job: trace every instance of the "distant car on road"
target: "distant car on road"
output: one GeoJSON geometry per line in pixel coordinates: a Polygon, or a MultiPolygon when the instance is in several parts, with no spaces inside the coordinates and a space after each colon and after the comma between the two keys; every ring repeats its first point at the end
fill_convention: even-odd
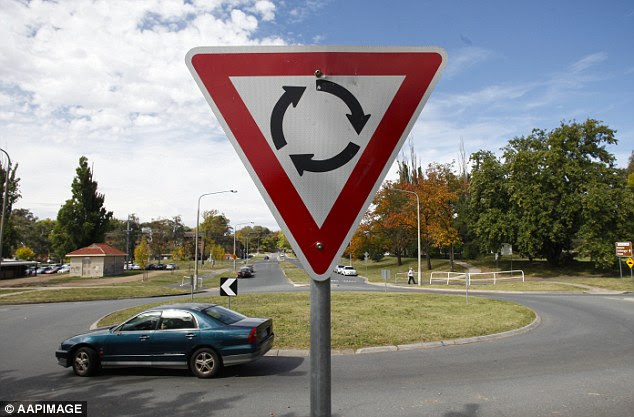
{"type": "Polygon", "coordinates": [[[251,268],[247,267],[242,267],[237,273],[237,277],[240,278],[248,278],[253,277],[253,272],[251,268]]]}
{"type": "Polygon", "coordinates": [[[354,267],[350,266],[344,266],[341,271],[341,274],[345,276],[357,276],[358,274],[354,267]]]}
{"type": "Polygon", "coordinates": [[[91,376],[103,367],[120,366],[146,366],[189,369],[198,378],[214,377],[223,366],[230,366],[250,362],[262,356],[272,347],[274,340],[272,318],[249,318],[235,311],[213,304],[190,303],[156,307],[145,311],[118,325],[78,335],[63,341],[55,354],[59,364],[64,367],[72,367],[77,376],[91,376]]]}
{"type": "Polygon", "coordinates": [[[341,274],[343,270],[344,266],[344,265],[337,264],[334,270],[334,272],[335,272],[339,274],[341,274]]]}
{"type": "Polygon", "coordinates": [[[178,269],[178,267],[177,265],[173,263],[168,263],[170,264],[165,264],[165,269],[168,270],[174,270],[178,269]]]}

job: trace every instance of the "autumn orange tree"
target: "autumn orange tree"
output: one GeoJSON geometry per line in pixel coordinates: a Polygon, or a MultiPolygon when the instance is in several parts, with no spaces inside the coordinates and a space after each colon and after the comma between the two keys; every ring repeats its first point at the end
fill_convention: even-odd
{"type": "Polygon", "coordinates": [[[350,249],[353,250],[371,247],[370,240],[393,253],[397,258],[397,263],[401,266],[401,257],[407,254],[408,248],[415,247],[417,227],[417,199],[411,192],[416,193],[420,201],[420,216],[421,242],[426,256],[427,270],[432,269],[431,260],[432,247],[453,249],[453,246],[461,241],[454,223],[455,205],[458,199],[458,190],[463,185],[453,172],[451,164],[430,164],[425,171],[418,160],[411,143],[409,157],[398,161],[398,181],[386,182],[375,197],[372,208],[367,214],[352,240],[350,249]]]}

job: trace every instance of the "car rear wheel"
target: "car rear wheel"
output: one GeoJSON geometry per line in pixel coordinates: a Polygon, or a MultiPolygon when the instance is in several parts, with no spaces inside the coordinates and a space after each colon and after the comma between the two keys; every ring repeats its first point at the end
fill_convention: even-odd
{"type": "Polygon", "coordinates": [[[215,376],[221,368],[221,363],[218,355],[214,350],[207,348],[201,348],[192,355],[190,359],[190,368],[193,374],[199,378],[209,378],[215,376]]]}
{"type": "Polygon", "coordinates": [[[99,363],[98,358],[96,352],[92,349],[87,347],[83,347],[74,352],[72,366],[75,374],[82,377],[94,375],[99,367],[99,363]]]}

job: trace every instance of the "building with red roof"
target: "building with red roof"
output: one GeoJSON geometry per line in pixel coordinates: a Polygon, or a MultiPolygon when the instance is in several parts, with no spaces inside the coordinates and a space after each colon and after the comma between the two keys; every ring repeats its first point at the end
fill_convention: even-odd
{"type": "Polygon", "coordinates": [[[93,277],[100,277],[118,275],[124,273],[124,265],[126,258],[126,253],[104,243],[95,243],[91,245],[66,254],[66,257],[70,258],[70,276],[93,277]]]}

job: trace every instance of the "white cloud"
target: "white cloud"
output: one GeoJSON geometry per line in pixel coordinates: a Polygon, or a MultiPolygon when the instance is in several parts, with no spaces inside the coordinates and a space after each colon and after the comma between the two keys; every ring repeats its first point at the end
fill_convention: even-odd
{"type": "Polygon", "coordinates": [[[272,21],[275,17],[275,5],[271,2],[266,0],[262,0],[255,3],[254,8],[261,16],[263,21],[272,21]]]}
{"type": "Polygon", "coordinates": [[[603,62],[607,60],[608,56],[605,52],[602,52],[591,54],[586,56],[572,64],[570,68],[572,73],[577,73],[582,72],[595,65],[603,62]]]}
{"type": "Polygon", "coordinates": [[[70,195],[70,186],[80,155],[86,155],[95,167],[95,177],[106,196],[106,207],[122,218],[134,211],[144,220],[181,214],[189,225],[195,222],[193,205],[199,193],[232,187],[240,189],[240,198],[227,205],[228,197],[210,199],[208,208],[218,208],[232,219],[241,219],[248,213],[256,221],[275,228],[275,222],[218,125],[185,65],[185,53],[194,46],[214,45],[283,44],[282,38],[257,38],[258,21],[275,19],[275,7],[270,1],[205,1],[188,3],[171,1],[115,2],[98,0],[54,2],[4,2],[0,14],[0,36],[7,41],[0,43],[0,140],[20,167],[22,199],[17,206],[31,208],[39,217],[55,217],[58,208],[70,195]]]}
{"type": "Polygon", "coordinates": [[[453,51],[450,55],[446,69],[445,68],[444,76],[450,79],[459,74],[489,59],[492,55],[492,51],[482,48],[469,46],[453,51]]]}

